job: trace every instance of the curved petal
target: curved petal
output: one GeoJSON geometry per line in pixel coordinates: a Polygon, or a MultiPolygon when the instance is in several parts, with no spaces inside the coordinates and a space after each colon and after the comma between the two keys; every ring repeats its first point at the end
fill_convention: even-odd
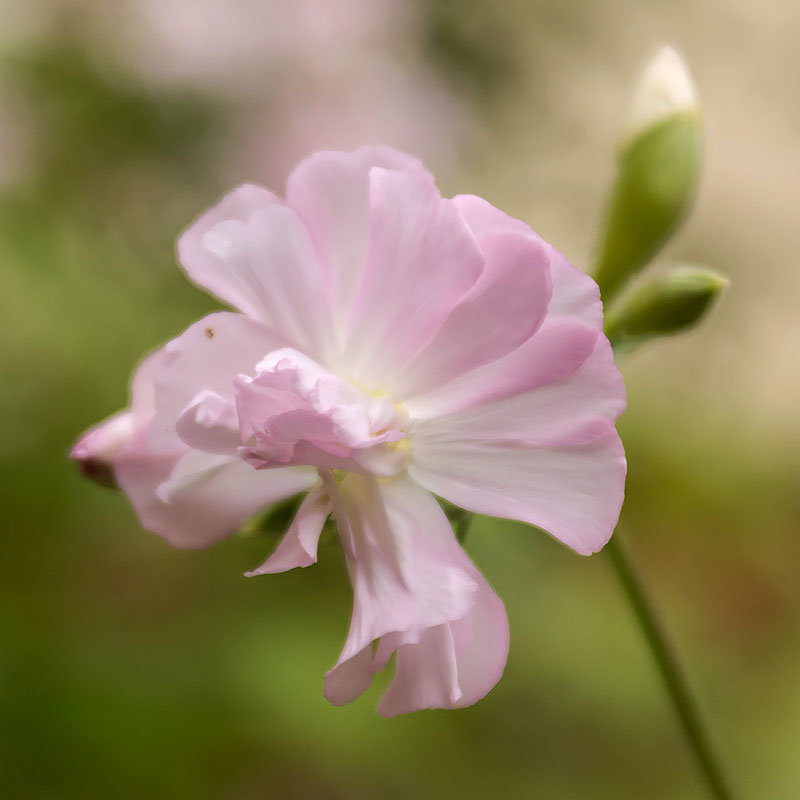
{"type": "Polygon", "coordinates": [[[369,687],[374,673],[386,666],[393,652],[397,652],[397,672],[378,709],[385,717],[422,708],[456,707],[470,704],[486,694],[502,675],[508,651],[508,627],[503,605],[457,543],[449,522],[436,501],[404,476],[379,485],[373,480],[348,477],[342,486],[347,523],[343,530],[343,541],[354,588],[354,610],[349,637],[337,665],[325,675],[325,697],[336,706],[352,701],[369,687]],[[370,643],[380,638],[374,658],[370,643]]]}
{"type": "Polygon", "coordinates": [[[470,561],[472,575],[479,587],[473,606],[465,616],[456,621],[429,629],[417,643],[404,644],[398,647],[395,675],[379,704],[378,711],[384,718],[427,708],[456,708],[469,706],[484,697],[499,681],[506,663],[509,643],[508,621],[503,603],[470,561]]]}
{"type": "Polygon", "coordinates": [[[580,321],[561,318],[547,319],[533,336],[514,351],[506,356],[463,375],[429,393],[406,401],[404,405],[413,420],[427,420],[449,415],[487,403],[498,401],[552,383],[562,381],[578,370],[596,349],[600,340],[607,342],[595,329],[580,321]]]}
{"type": "Polygon", "coordinates": [[[414,639],[430,627],[461,617],[471,605],[477,587],[456,556],[460,550],[445,516],[434,499],[402,476],[381,485],[375,478],[349,474],[341,484],[341,497],[347,515],[343,544],[354,589],[354,610],[350,631],[339,661],[345,661],[385,634],[400,631],[414,639]]]}
{"type": "Polygon", "coordinates": [[[204,389],[215,392],[217,401],[225,401],[233,395],[233,375],[246,364],[250,369],[276,342],[273,334],[260,323],[226,311],[201,319],[176,339],[146,359],[138,369],[132,382],[131,415],[134,425],[129,439],[113,460],[114,475],[138,513],[143,526],[179,547],[202,548],[238,530],[257,511],[311,486],[317,480],[315,471],[295,468],[260,473],[234,456],[202,453],[190,448],[177,434],[176,425],[184,406],[204,389]]]}
{"type": "Polygon", "coordinates": [[[325,522],[332,510],[329,496],[323,488],[308,493],[300,505],[289,528],[274,551],[264,563],[253,571],[244,574],[248,577],[281,572],[300,567],[306,567],[316,563],[318,542],[325,522]]]}
{"type": "Polygon", "coordinates": [[[130,442],[135,433],[134,419],[130,410],[126,409],[114,414],[85,431],[71,449],[69,456],[77,464],[82,476],[104,486],[114,488],[116,484],[113,466],[117,456],[130,442]]]}
{"type": "Polygon", "coordinates": [[[478,585],[464,569],[460,556],[461,551],[447,519],[434,499],[403,476],[381,484],[376,479],[351,474],[341,483],[340,508],[334,503],[354,594],[353,614],[347,639],[337,664],[326,676],[325,698],[336,705],[351,701],[333,693],[332,687],[340,683],[339,672],[349,673],[354,667],[348,663],[374,642],[387,634],[401,633],[410,640],[418,641],[426,629],[463,616],[472,605],[478,585]]]}
{"type": "Polygon", "coordinates": [[[295,212],[263,189],[258,202],[246,202],[238,196],[245,192],[247,201],[251,200],[256,187],[242,187],[202,217],[179,239],[178,250],[182,265],[193,280],[235,306],[249,316],[271,325],[290,341],[319,355],[332,344],[333,330],[328,298],[327,282],[316,256],[309,233],[295,212]]]}
{"type": "Polygon", "coordinates": [[[218,312],[207,316],[195,323],[163,348],[163,355],[153,374],[154,413],[149,425],[148,436],[153,445],[162,448],[176,445],[179,439],[176,426],[183,414],[182,429],[188,436],[189,426],[189,406],[198,402],[202,391],[216,395],[218,405],[217,412],[219,420],[231,419],[229,412],[226,418],[226,403],[232,407],[234,396],[234,379],[238,373],[253,372],[256,365],[268,353],[285,345],[286,341],[260,322],[232,312],[218,312]]]}
{"type": "Polygon", "coordinates": [[[235,308],[252,317],[259,318],[263,311],[261,302],[254,292],[252,286],[224,256],[219,247],[210,246],[209,234],[220,224],[235,221],[246,224],[256,212],[270,207],[281,202],[274,194],[263,188],[252,184],[244,184],[225,195],[213,208],[196,219],[180,237],[177,246],[179,262],[190,279],[199,286],[235,308]]]}
{"type": "Polygon", "coordinates": [[[241,443],[235,406],[231,401],[212,391],[201,390],[178,417],[175,428],[178,435],[189,447],[208,453],[230,454],[235,451],[241,443]]]}
{"type": "MultiPolygon", "coordinates": [[[[438,441],[506,440],[523,442],[529,445],[557,447],[574,443],[576,432],[587,430],[587,424],[599,419],[601,436],[605,429],[603,423],[615,421],[625,408],[625,387],[621,376],[613,361],[613,353],[606,337],[596,337],[591,354],[570,375],[559,374],[568,359],[573,342],[567,340],[562,348],[558,348],[553,338],[548,337],[538,354],[540,359],[531,359],[527,391],[522,383],[517,385],[523,390],[468,406],[449,414],[416,421],[413,430],[413,453],[422,443],[432,447],[438,441]]],[[[563,327],[570,331],[592,330],[580,323],[574,329],[565,327],[562,322],[551,327],[555,331],[563,327]]],[[[583,356],[580,348],[585,342],[578,338],[574,353],[579,357],[583,356]]]]}
{"type": "Polygon", "coordinates": [[[120,457],[115,470],[119,484],[135,508],[144,528],[163,537],[177,548],[203,548],[238,531],[249,518],[260,510],[308,488],[318,479],[313,469],[293,468],[259,472],[243,462],[233,459],[220,463],[215,456],[208,456],[210,466],[183,477],[179,484],[170,479],[185,453],[159,452],[142,441],[120,457]]]}
{"type": "Polygon", "coordinates": [[[346,331],[349,315],[363,272],[366,256],[369,225],[369,171],[375,166],[423,175],[428,174],[419,160],[387,147],[363,147],[353,152],[320,151],[301,162],[289,177],[287,184],[287,203],[298,212],[310,233],[320,262],[327,273],[336,323],[342,335],[346,331]]]}
{"type": "Polygon", "coordinates": [[[553,289],[552,298],[548,314],[554,316],[563,316],[580,319],[598,330],[603,330],[603,313],[599,290],[593,279],[575,267],[557,250],[538,235],[524,222],[506,214],[481,198],[473,195],[458,195],[452,199],[475,235],[479,236],[491,231],[510,230],[529,235],[544,244],[550,253],[553,289]]]}
{"type": "Polygon", "coordinates": [[[483,269],[483,258],[471,233],[451,201],[442,199],[432,182],[426,177],[374,167],[370,174],[371,187],[370,202],[371,209],[369,243],[363,279],[355,304],[353,322],[348,337],[344,360],[354,372],[349,377],[373,389],[379,389],[386,379],[418,353],[433,336],[451,312],[477,281],[483,269]]]}
{"type": "Polygon", "coordinates": [[[384,398],[374,398],[340,379],[303,354],[288,347],[272,352],[257,365],[255,378],[240,374],[235,381],[236,406],[242,441],[256,440],[239,451],[243,458],[258,468],[306,464],[361,472],[369,466],[389,469],[388,475],[396,474],[403,461],[402,453],[385,445],[404,438],[395,408],[384,398]]]}
{"type": "Polygon", "coordinates": [[[550,264],[547,249],[532,237],[512,231],[498,231],[483,235],[477,241],[485,262],[484,271],[475,286],[455,308],[427,345],[391,382],[389,389],[393,396],[403,399],[424,393],[478,367],[509,354],[532,336],[545,317],[551,294],[550,264]]]}
{"type": "Polygon", "coordinates": [[[541,528],[582,555],[588,555],[601,549],[612,535],[623,502],[626,465],[622,444],[611,422],[594,419],[590,428],[576,430],[574,438],[563,446],[537,446],[518,440],[463,440],[423,439],[415,442],[409,472],[420,484],[458,506],[481,514],[523,521],[541,528]]]}

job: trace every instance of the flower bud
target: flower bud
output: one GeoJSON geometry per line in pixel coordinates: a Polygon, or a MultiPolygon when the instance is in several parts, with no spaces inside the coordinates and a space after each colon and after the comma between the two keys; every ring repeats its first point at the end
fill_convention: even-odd
{"type": "Polygon", "coordinates": [[[665,46],[655,56],[645,70],[636,91],[629,124],[620,148],[616,181],[610,197],[598,252],[595,275],[605,301],[609,300],[628,279],[649,262],[670,237],[687,212],[694,194],[701,167],[702,127],[696,93],[686,65],[676,50],[665,46]]]}
{"type": "Polygon", "coordinates": [[[118,488],[114,473],[114,460],[130,442],[133,436],[133,421],[129,411],[121,411],[88,431],[73,447],[69,457],[76,462],[82,475],[103,486],[111,488],[118,488]]]}
{"type": "Polygon", "coordinates": [[[727,279],[713,270],[697,266],[674,267],[664,274],[648,280],[620,299],[606,316],[605,332],[615,350],[629,350],[647,339],[680,333],[698,324],[707,313],[715,299],[728,284],[727,279]]]}

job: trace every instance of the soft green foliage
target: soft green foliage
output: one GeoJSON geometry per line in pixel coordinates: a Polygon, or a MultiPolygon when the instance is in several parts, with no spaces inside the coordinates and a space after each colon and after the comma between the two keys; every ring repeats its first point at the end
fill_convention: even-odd
{"type": "Polygon", "coordinates": [[[607,303],[625,282],[652,259],[675,231],[690,207],[700,170],[702,143],[702,128],[698,113],[693,111],[673,115],[656,123],[623,145],[620,153],[616,182],[609,201],[594,273],[604,299],[607,303]]]}

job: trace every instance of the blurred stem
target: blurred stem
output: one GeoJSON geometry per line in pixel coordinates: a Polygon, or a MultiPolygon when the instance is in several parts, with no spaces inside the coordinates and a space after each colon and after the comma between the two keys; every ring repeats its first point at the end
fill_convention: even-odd
{"type": "Polygon", "coordinates": [[[698,705],[689,688],[687,679],[671,646],[665,631],[632,560],[625,542],[617,530],[605,548],[654,658],[675,711],[679,718],[690,747],[707,782],[711,796],[718,800],[733,800],[734,796],[717,756],[711,745],[709,735],[700,713],[698,705]]]}

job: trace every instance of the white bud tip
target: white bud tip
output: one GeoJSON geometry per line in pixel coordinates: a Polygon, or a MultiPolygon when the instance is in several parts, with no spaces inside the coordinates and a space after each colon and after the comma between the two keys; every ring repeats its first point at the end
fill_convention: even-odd
{"type": "Polygon", "coordinates": [[[675,48],[665,45],[658,50],[645,67],[634,94],[628,129],[629,136],[636,135],[660,120],[675,114],[698,109],[699,104],[696,90],[686,62],[675,48]]]}

